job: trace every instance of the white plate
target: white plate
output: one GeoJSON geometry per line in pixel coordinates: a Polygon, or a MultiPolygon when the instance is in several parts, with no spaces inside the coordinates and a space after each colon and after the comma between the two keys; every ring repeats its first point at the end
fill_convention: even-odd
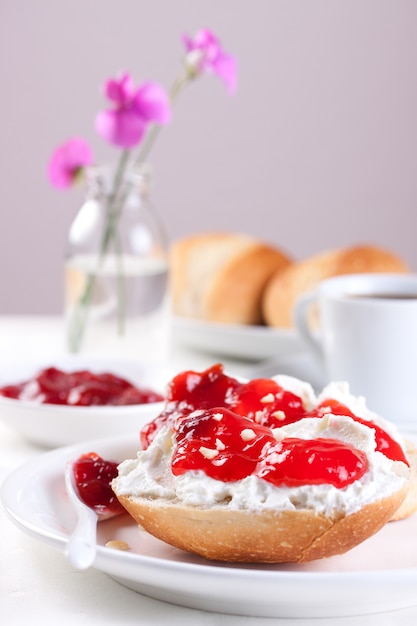
{"type": "MultiPolygon", "coordinates": [[[[58,447],[93,438],[132,433],[135,429],[139,430],[144,424],[154,418],[163,408],[162,402],[139,405],[120,406],[91,406],[81,407],[38,403],[7,398],[0,396],[0,419],[10,428],[14,430],[33,443],[47,447],[58,447]]],[[[9,362],[0,368],[0,387],[10,384],[16,384],[26,380],[43,368],[53,366],[69,371],[84,369],[99,373],[107,371],[125,378],[143,388],[148,387],[164,395],[166,385],[171,377],[171,373],[155,364],[132,360],[93,358],[76,355],[57,357],[50,359],[9,362]]]]}
{"type": "Polygon", "coordinates": [[[305,347],[302,340],[295,329],[276,329],[263,326],[250,326],[230,324],[211,323],[197,320],[176,317],[173,321],[173,335],[176,340],[189,347],[201,350],[207,353],[256,360],[280,357],[304,351],[305,347]]]}
{"type": "MultiPolygon", "coordinates": [[[[183,552],[155,539],[137,526],[127,515],[99,524],[97,557],[94,566],[120,583],[140,593],[165,601],[189,607],[211,611],[261,617],[335,617],[381,612],[417,605],[417,515],[406,520],[388,524],[379,533],[344,555],[301,565],[232,565],[210,562],[183,552]],[[131,547],[130,551],[124,552],[104,547],[106,542],[113,539],[126,541],[131,547]]],[[[66,496],[63,473],[66,462],[87,451],[95,451],[104,457],[118,461],[136,456],[137,435],[97,440],[45,453],[14,471],[5,479],[0,492],[1,501],[9,517],[24,531],[63,552],[76,521],[66,496]]]]}

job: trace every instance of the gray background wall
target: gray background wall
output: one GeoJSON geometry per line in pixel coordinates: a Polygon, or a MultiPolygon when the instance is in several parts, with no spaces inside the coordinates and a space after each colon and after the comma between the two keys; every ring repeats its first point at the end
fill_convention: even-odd
{"type": "Polygon", "coordinates": [[[228,51],[238,57],[240,67],[238,94],[230,99],[218,79],[204,78],[183,94],[170,127],[165,129],[151,159],[155,172],[154,200],[164,217],[172,239],[191,232],[210,229],[241,230],[277,244],[299,259],[327,248],[367,241],[393,248],[417,269],[416,227],[417,187],[417,1],[409,0],[70,0],[0,0],[0,313],[60,313],[62,306],[63,257],[68,227],[82,199],[81,189],[60,193],[49,187],[45,174],[46,164],[53,148],[70,136],[81,135],[90,140],[99,161],[112,160],[116,153],[94,134],[93,119],[104,102],[99,90],[105,79],[124,69],[131,71],[138,83],[150,78],[168,86],[177,72],[182,54],[181,35],[204,26],[216,31],[228,51]]]}

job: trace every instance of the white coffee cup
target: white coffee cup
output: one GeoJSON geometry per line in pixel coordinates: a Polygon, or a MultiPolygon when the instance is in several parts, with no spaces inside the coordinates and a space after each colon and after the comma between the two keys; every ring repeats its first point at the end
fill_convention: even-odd
{"type": "Polygon", "coordinates": [[[315,292],[306,294],[295,304],[294,322],[304,340],[324,367],[327,379],[335,381],[347,381],[353,394],[365,397],[368,408],[397,423],[417,428],[417,275],[395,274],[358,274],[339,276],[322,281],[315,292]],[[318,308],[319,329],[313,330],[309,321],[311,307],[315,304],[318,308]]]}

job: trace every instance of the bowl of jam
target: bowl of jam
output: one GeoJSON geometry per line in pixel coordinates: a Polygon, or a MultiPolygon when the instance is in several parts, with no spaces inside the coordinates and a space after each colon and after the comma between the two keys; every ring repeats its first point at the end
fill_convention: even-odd
{"type": "Polygon", "coordinates": [[[1,421],[33,443],[47,447],[55,447],[72,444],[99,436],[107,436],[139,432],[145,424],[159,414],[164,404],[166,385],[170,377],[168,372],[155,364],[131,360],[88,359],[77,356],[51,360],[47,362],[10,363],[0,369],[0,417],[1,421]]]}

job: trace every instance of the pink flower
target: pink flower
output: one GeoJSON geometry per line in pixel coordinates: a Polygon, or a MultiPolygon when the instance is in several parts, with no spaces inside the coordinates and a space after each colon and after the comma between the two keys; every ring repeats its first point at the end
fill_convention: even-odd
{"type": "Polygon", "coordinates": [[[60,189],[65,189],[71,186],[84,166],[92,165],[93,157],[91,149],[87,142],[81,138],[72,138],[65,143],[59,146],[54,152],[48,164],[48,178],[53,186],[60,189]]]}
{"type": "Polygon", "coordinates": [[[156,83],[152,82],[146,82],[141,85],[137,91],[134,100],[134,106],[136,113],[148,122],[153,122],[162,125],[169,123],[171,120],[171,108],[168,95],[162,87],[156,83]]]}
{"type": "Polygon", "coordinates": [[[146,130],[146,122],[133,111],[132,108],[126,109],[120,109],[100,111],[97,115],[95,125],[96,131],[103,139],[116,146],[127,149],[132,148],[138,144],[143,137],[146,130]]]}
{"type": "Polygon", "coordinates": [[[138,89],[134,86],[132,77],[126,72],[120,79],[109,79],[105,85],[104,91],[107,98],[113,102],[116,107],[99,112],[96,118],[95,127],[98,134],[107,141],[121,148],[130,149],[137,145],[142,139],[149,123],[153,122],[161,124],[166,123],[170,120],[170,106],[168,97],[164,89],[155,83],[150,82],[143,85],[138,89]]]}
{"type": "Polygon", "coordinates": [[[201,73],[214,73],[222,79],[230,93],[235,92],[237,84],[237,62],[235,58],[224,51],[219,40],[214,33],[207,29],[200,29],[193,39],[184,34],[183,39],[188,54],[187,59],[191,71],[194,71],[197,75],[201,73]]]}

